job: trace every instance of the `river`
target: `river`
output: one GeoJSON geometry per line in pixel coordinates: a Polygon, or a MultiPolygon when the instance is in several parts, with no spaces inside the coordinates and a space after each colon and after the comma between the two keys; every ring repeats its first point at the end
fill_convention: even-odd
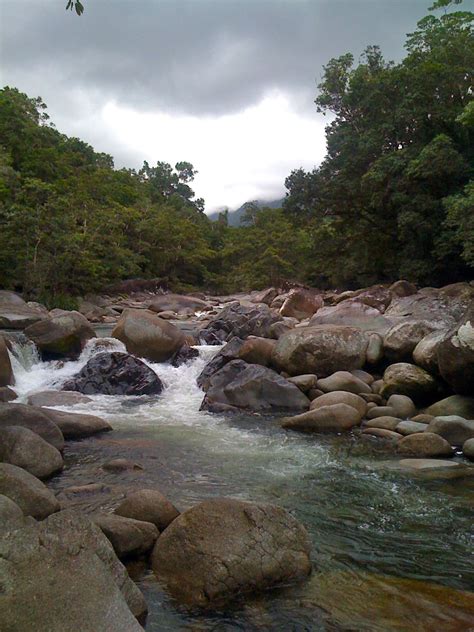
{"type": "MultiPolygon", "coordinates": [[[[223,416],[198,411],[203,394],[196,385],[196,376],[216,351],[216,347],[200,346],[200,357],[178,368],[165,364],[150,364],[166,385],[162,396],[137,398],[94,396],[92,402],[62,409],[96,414],[109,420],[115,431],[66,445],[64,472],[47,483],[57,494],[72,486],[98,482],[105,486],[99,494],[65,494],[67,502],[88,512],[116,506],[126,490],[157,486],[181,511],[206,498],[223,495],[278,504],[287,509],[308,528],[313,544],[314,573],[306,583],[296,587],[285,587],[237,603],[225,611],[207,613],[186,611],[167,597],[144,564],[130,564],[129,571],[144,592],[150,608],[146,632],[264,630],[280,631],[343,630],[453,631],[474,630],[473,595],[465,592],[474,589],[473,505],[474,477],[448,480],[406,476],[390,467],[396,460],[375,441],[362,441],[351,436],[303,435],[282,431],[277,417],[254,415],[223,416]],[[144,469],[122,473],[105,472],[100,466],[105,460],[122,456],[140,464],[144,469]]],[[[14,368],[19,402],[35,391],[59,388],[65,379],[77,372],[100,347],[92,340],[77,362],[40,362],[33,345],[15,344],[14,368]]],[[[107,339],[113,350],[124,350],[120,342],[107,339]]]]}

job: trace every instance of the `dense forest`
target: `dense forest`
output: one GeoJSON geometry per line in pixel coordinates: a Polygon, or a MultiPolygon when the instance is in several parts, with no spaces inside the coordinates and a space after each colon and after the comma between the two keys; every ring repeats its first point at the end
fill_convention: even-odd
{"type": "MultiPolygon", "coordinates": [[[[386,62],[377,46],[368,47],[357,65],[350,53],[329,61],[324,68],[315,103],[318,111],[332,115],[326,129],[327,155],[322,164],[309,173],[297,168],[286,180],[287,194],[281,210],[249,204],[239,227],[228,226],[225,213],[213,222],[204,214],[204,201],[196,198],[191,186],[196,172],[190,162],[145,164],[140,170],[114,168],[112,156],[96,152],[87,143],[60,133],[50,122],[42,98],[32,98],[9,86],[0,91],[0,287],[18,290],[51,306],[66,304],[71,297],[97,291],[128,277],[158,278],[177,291],[204,288],[216,292],[243,290],[291,281],[323,286],[351,287],[404,278],[423,284],[436,285],[471,277],[474,264],[474,103],[472,71],[474,67],[473,14],[467,11],[444,11],[438,16],[432,13],[420,21],[406,43],[406,56],[400,63],[386,62]]],[[[438,0],[435,9],[450,4],[450,0],[438,0]]]]}

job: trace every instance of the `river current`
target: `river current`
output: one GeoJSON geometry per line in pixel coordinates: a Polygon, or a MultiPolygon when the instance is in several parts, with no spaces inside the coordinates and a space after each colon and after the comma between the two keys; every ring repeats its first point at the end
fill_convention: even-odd
{"type": "MultiPolygon", "coordinates": [[[[350,435],[302,435],[281,430],[278,416],[246,415],[218,415],[198,411],[203,395],[196,385],[196,378],[217,347],[199,346],[200,356],[177,369],[167,364],[150,364],[166,386],[160,397],[93,396],[91,402],[61,409],[98,415],[110,421],[115,431],[66,445],[64,472],[47,483],[69,505],[91,512],[99,508],[113,509],[128,490],[152,487],[160,489],[181,510],[214,495],[281,504],[308,528],[313,544],[314,573],[306,583],[295,587],[285,587],[238,602],[224,611],[206,613],[182,609],[162,591],[149,570],[139,562],[129,565],[129,571],[144,593],[150,608],[146,632],[190,631],[288,631],[337,630],[457,632],[474,630],[474,581],[474,535],[473,531],[474,477],[445,479],[408,476],[391,467],[397,459],[373,440],[362,441],[350,435]],[[103,471],[103,462],[120,456],[139,463],[144,469],[119,473],[103,471]],[[98,482],[104,487],[94,494],[69,493],[67,488],[98,482]]],[[[18,401],[25,401],[32,392],[60,388],[63,382],[78,371],[93,354],[103,350],[97,340],[90,342],[77,362],[40,362],[33,345],[16,343],[13,359],[18,401]]],[[[125,350],[119,340],[105,339],[109,350],[125,350]]]]}

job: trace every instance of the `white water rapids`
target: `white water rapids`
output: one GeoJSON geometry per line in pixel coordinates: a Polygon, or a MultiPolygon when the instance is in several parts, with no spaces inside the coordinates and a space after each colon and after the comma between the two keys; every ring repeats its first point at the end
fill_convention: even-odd
{"type": "MultiPolygon", "coordinates": [[[[462,629],[452,608],[457,596],[448,598],[450,587],[465,590],[474,585],[472,558],[472,502],[474,495],[474,477],[469,481],[417,480],[404,477],[382,466],[395,456],[358,440],[351,435],[302,435],[281,430],[278,416],[248,415],[217,415],[199,410],[204,393],[195,385],[198,374],[219,348],[214,346],[198,346],[200,356],[176,368],[168,364],[146,363],[158,374],[165,387],[161,395],[137,397],[94,395],[89,402],[60,409],[99,415],[112,423],[113,432],[66,444],[64,472],[48,483],[56,492],[93,482],[103,483],[108,491],[95,497],[82,496],[74,503],[86,511],[111,510],[129,489],[157,487],[182,510],[210,496],[231,496],[283,505],[307,527],[312,540],[316,572],[311,581],[298,588],[296,593],[273,592],[252,606],[243,606],[226,613],[208,614],[185,613],[168,600],[149,573],[137,577],[151,609],[146,632],[179,632],[187,630],[236,632],[338,630],[345,629],[371,631],[405,630],[462,629]],[[143,470],[131,473],[107,473],[101,467],[105,460],[118,457],[130,458],[143,466],[143,470]],[[447,589],[446,605],[430,595],[431,581],[447,589]],[[385,592],[390,596],[379,603],[375,597],[385,592]],[[396,578],[419,581],[405,586],[396,578]],[[328,626],[320,607],[330,614],[328,626]],[[391,603],[397,603],[395,614],[389,612],[391,603]]],[[[105,351],[125,351],[122,343],[109,337],[91,340],[77,361],[42,362],[33,346],[25,341],[14,343],[12,357],[18,402],[26,402],[30,394],[46,390],[60,390],[63,383],[78,372],[94,354],[105,351]]]]}

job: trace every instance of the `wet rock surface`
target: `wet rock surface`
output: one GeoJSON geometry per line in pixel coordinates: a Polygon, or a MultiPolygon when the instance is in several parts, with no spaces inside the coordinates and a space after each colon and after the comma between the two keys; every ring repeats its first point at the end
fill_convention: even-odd
{"type": "Polygon", "coordinates": [[[91,358],[79,373],[73,378],[64,383],[62,388],[66,391],[78,391],[85,394],[125,395],[149,395],[162,393],[163,386],[158,376],[142,361],[128,354],[117,352],[111,353],[101,353],[91,358]]]}

